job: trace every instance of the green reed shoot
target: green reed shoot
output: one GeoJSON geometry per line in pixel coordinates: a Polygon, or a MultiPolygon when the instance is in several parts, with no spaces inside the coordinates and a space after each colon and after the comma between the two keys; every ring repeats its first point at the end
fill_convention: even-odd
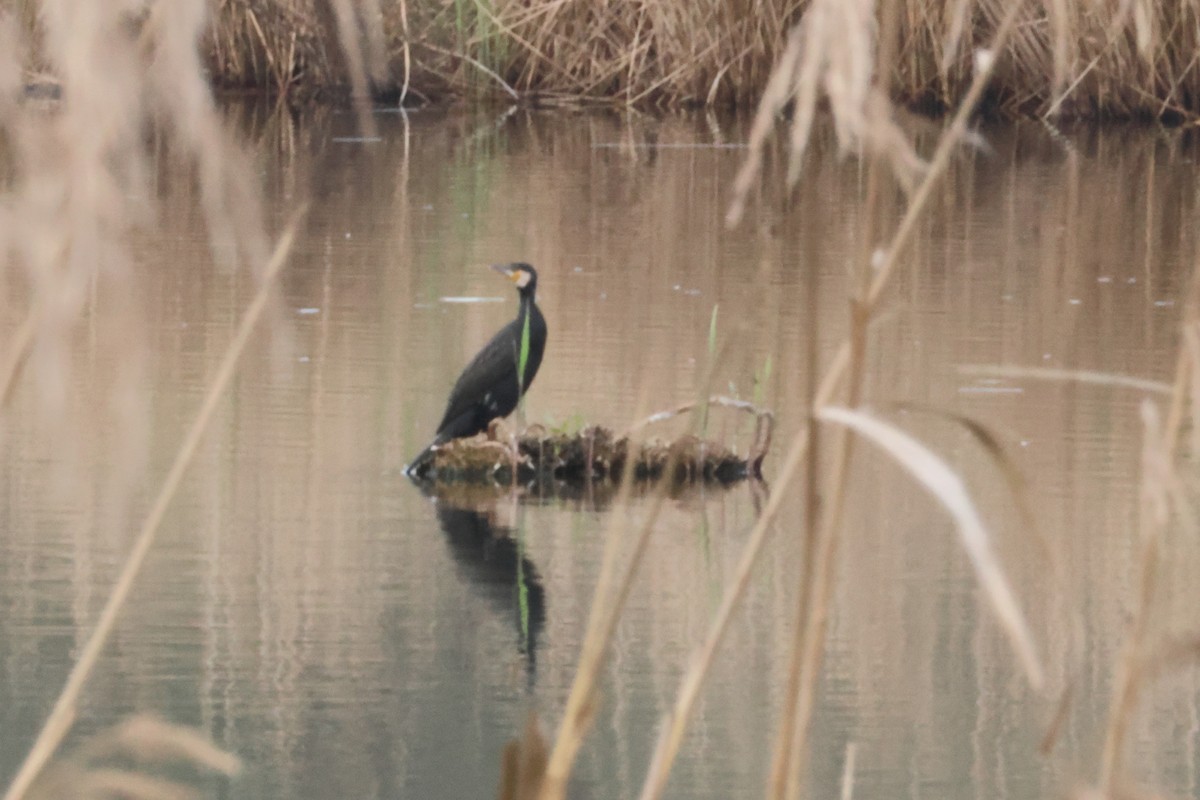
{"type": "Polygon", "coordinates": [[[518,593],[519,625],[520,629],[519,634],[522,648],[525,652],[529,652],[532,646],[530,639],[530,613],[528,591],[528,578],[525,574],[525,539],[524,526],[518,526],[516,532],[517,557],[516,571],[517,569],[516,582],[518,593]]]}
{"type": "Polygon", "coordinates": [[[755,372],[753,390],[753,401],[754,405],[761,408],[764,402],[766,393],[766,387],[771,378],[773,365],[771,353],[767,355],[761,367],[755,372]]]}
{"type": "Polygon", "coordinates": [[[716,346],[718,316],[719,308],[719,304],[714,304],[711,314],[708,339],[708,353],[710,360],[715,356],[716,346]]]}
{"type": "MultiPolygon", "coordinates": [[[[711,375],[716,357],[717,345],[719,304],[714,304],[711,314],[707,345],[707,374],[711,375]]],[[[709,406],[706,390],[705,398],[702,402],[700,412],[700,434],[702,438],[706,436],[709,416],[709,406]]]]}
{"type": "Polygon", "coordinates": [[[588,422],[587,418],[580,412],[576,411],[560,420],[552,417],[547,421],[547,427],[551,433],[566,436],[574,436],[580,434],[588,422]]]}
{"type": "Polygon", "coordinates": [[[524,415],[524,394],[525,390],[524,375],[528,363],[530,344],[530,323],[529,314],[525,313],[517,362],[518,400],[520,412],[524,415]]]}

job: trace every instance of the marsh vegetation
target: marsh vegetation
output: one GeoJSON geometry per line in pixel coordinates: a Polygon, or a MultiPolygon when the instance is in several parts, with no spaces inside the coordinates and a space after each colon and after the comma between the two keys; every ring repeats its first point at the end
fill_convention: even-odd
{"type": "MultiPolygon", "coordinates": [[[[788,0],[683,3],[669,6],[643,0],[622,3],[500,2],[457,0],[445,3],[317,2],[313,0],[232,0],[218,5],[204,51],[217,82],[236,87],[268,87],[282,93],[342,92],[369,77],[377,92],[419,103],[451,95],[550,104],[586,102],[638,106],[752,106],[762,97],[775,67],[797,39],[810,41],[808,64],[826,61],[839,76],[880,74],[880,84],[903,104],[939,112],[955,109],[969,91],[979,48],[987,48],[1011,4],[974,0],[899,0],[895,2],[788,0]],[[338,40],[348,30],[361,31],[362,76],[355,75],[338,40]]],[[[990,82],[984,105],[987,112],[1008,115],[1093,116],[1192,119],[1200,112],[1200,67],[1193,55],[1200,44],[1200,8],[1186,0],[1115,3],[1021,2],[1002,64],[990,82]]],[[[827,85],[837,95],[855,82],[833,79],[827,85]]]]}

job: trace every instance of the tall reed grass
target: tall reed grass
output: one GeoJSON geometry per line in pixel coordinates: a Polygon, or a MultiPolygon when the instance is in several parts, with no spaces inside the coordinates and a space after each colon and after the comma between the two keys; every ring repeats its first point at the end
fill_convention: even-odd
{"type": "MultiPolygon", "coordinates": [[[[433,98],[446,95],[607,102],[637,105],[748,105],[756,102],[787,45],[787,33],[806,11],[818,42],[838,43],[827,52],[811,46],[805,58],[832,59],[840,76],[877,68],[882,89],[904,104],[939,112],[958,106],[970,85],[976,48],[990,40],[1008,4],[987,0],[854,0],[831,7],[813,0],[662,3],[475,2],[363,4],[352,14],[347,0],[330,6],[315,0],[231,0],[219,4],[208,40],[209,63],[219,84],[307,94],[342,90],[357,83],[352,60],[343,58],[337,42],[363,33],[379,92],[433,98]],[[879,18],[895,10],[889,42],[878,41],[879,18]],[[889,53],[883,62],[872,58],[877,46],[889,53]]],[[[1192,119],[1200,109],[1200,64],[1193,56],[1200,43],[1200,7],[1189,0],[1076,3],[1028,0],[1023,5],[1012,42],[981,106],[990,113],[1192,119]]]]}

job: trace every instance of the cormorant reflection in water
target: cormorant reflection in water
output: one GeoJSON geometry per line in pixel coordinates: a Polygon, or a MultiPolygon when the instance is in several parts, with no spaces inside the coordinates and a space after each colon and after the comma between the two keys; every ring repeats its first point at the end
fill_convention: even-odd
{"type": "Polygon", "coordinates": [[[536,568],[522,552],[514,529],[493,524],[488,512],[453,506],[443,500],[437,503],[437,516],[455,561],[467,576],[472,587],[494,607],[512,615],[518,634],[518,650],[526,656],[531,682],[535,671],[537,637],[545,622],[545,602],[544,589],[536,568]]]}

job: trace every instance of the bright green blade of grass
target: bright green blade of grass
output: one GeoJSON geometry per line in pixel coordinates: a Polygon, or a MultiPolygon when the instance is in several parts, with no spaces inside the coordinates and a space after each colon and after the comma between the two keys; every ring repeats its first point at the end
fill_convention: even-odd
{"type": "Polygon", "coordinates": [[[708,340],[708,352],[710,360],[714,356],[716,349],[716,345],[719,304],[714,304],[711,315],[710,322],[708,340]]]}
{"type": "Polygon", "coordinates": [[[518,368],[517,375],[519,394],[519,403],[522,415],[524,411],[525,372],[528,362],[530,346],[530,322],[529,315],[527,312],[524,317],[524,322],[518,356],[518,368]]]}

